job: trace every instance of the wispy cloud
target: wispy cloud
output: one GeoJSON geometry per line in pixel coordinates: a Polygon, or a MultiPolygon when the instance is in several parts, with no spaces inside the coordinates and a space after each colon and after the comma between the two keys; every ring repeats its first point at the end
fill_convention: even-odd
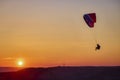
{"type": "Polygon", "coordinates": [[[5,61],[11,60],[15,60],[17,58],[9,57],[6,57],[4,58],[1,59],[5,61]]]}

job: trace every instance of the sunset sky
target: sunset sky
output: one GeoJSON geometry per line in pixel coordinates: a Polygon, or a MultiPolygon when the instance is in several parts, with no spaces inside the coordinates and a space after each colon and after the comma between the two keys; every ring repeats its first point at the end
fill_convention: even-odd
{"type": "Polygon", "coordinates": [[[39,67],[60,66],[64,65],[69,66],[120,66],[120,0],[0,0],[0,66],[13,67],[17,66],[16,61],[20,59],[23,60],[25,68],[26,67],[39,67]],[[83,19],[83,15],[86,13],[93,13],[91,12],[95,12],[97,17],[97,21],[94,28],[90,28],[88,27],[83,19]],[[101,46],[101,50],[97,51],[95,51],[96,44],[96,40],[101,46]]]}

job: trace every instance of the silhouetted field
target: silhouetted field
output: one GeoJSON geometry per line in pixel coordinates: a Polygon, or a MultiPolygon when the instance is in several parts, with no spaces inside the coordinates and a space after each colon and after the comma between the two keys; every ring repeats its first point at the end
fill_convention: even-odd
{"type": "Polygon", "coordinates": [[[14,72],[1,72],[0,75],[0,80],[120,80],[120,67],[51,67],[49,68],[28,68],[24,69],[14,72]]]}
{"type": "Polygon", "coordinates": [[[0,72],[11,72],[20,70],[22,68],[14,67],[0,67],[0,72]]]}

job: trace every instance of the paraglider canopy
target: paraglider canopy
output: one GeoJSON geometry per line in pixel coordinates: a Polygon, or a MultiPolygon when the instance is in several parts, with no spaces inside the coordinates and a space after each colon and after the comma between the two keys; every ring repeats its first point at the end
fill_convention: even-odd
{"type": "Polygon", "coordinates": [[[84,16],[83,17],[87,25],[91,28],[95,27],[94,26],[94,23],[96,23],[96,13],[87,13],[89,14],[84,14],[84,16]]]}

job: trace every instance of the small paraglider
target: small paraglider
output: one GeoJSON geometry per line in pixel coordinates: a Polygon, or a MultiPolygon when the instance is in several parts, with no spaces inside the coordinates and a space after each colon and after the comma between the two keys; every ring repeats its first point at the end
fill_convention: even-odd
{"type": "MultiPolygon", "coordinates": [[[[84,14],[83,17],[85,21],[88,26],[88,27],[93,28],[94,28],[94,23],[96,23],[96,13],[87,13],[89,14],[84,14]]],[[[100,46],[101,47],[99,44],[95,44],[97,45],[95,49],[96,50],[100,50],[100,46]]],[[[97,42],[97,41],[96,40],[96,42],[97,42]]]]}

